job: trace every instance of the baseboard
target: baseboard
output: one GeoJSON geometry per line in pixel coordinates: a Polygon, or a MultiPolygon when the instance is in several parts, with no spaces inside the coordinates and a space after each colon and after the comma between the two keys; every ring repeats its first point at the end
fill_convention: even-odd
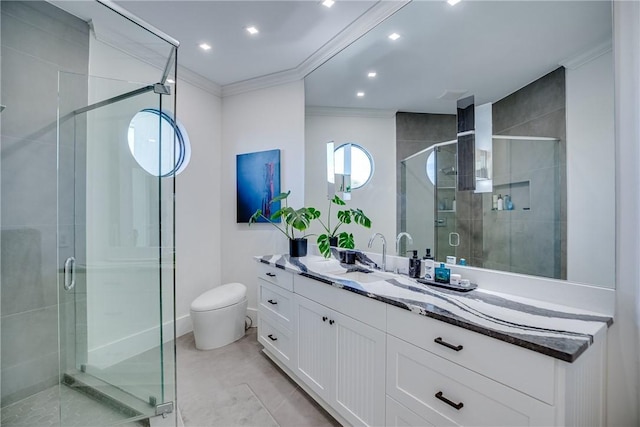
{"type": "Polygon", "coordinates": [[[193,326],[189,314],[187,314],[176,318],[176,338],[184,335],[193,331],[193,326]]]}
{"type": "MultiPolygon", "coordinates": [[[[160,334],[159,327],[154,327],[130,335],[121,339],[103,345],[95,348],[88,351],[88,364],[99,369],[104,369],[142,353],[157,347],[160,334]]],[[[178,317],[175,322],[176,330],[176,338],[192,331],[192,326],[189,314],[178,317]]],[[[165,343],[170,341],[174,335],[173,327],[174,323],[170,321],[163,324],[163,339],[165,343]]]]}

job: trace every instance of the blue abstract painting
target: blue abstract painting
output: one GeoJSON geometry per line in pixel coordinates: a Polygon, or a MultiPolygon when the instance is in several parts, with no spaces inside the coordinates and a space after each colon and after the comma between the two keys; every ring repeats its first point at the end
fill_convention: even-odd
{"type": "MultiPolygon", "coordinates": [[[[280,149],[236,155],[237,185],[237,223],[247,223],[254,212],[258,209],[262,209],[263,215],[268,218],[273,213],[280,209],[280,202],[269,203],[276,195],[280,194],[280,149]]],[[[263,218],[259,218],[257,222],[267,222],[263,218]]],[[[273,222],[280,222],[279,218],[273,222]]]]}

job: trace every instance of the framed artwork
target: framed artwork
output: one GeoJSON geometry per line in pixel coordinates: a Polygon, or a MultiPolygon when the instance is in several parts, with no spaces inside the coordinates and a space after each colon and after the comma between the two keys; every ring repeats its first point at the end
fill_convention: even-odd
{"type": "MultiPolygon", "coordinates": [[[[276,195],[280,194],[280,149],[264,151],[236,155],[237,187],[237,223],[248,223],[251,216],[257,209],[262,209],[263,215],[268,218],[273,213],[280,209],[280,202],[269,203],[276,195]]],[[[263,219],[259,218],[257,222],[267,222],[263,219]]],[[[280,222],[279,218],[274,222],[280,222]]]]}

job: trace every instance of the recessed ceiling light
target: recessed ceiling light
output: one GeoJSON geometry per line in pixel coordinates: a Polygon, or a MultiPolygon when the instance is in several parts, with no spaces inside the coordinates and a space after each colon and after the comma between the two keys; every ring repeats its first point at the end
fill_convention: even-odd
{"type": "Polygon", "coordinates": [[[365,93],[363,92],[357,92],[357,97],[364,97],[365,95],[365,93]]]}
{"type": "Polygon", "coordinates": [[[246,28],[247,32],[249,32],[249,34],[254,35],[258,33],[259,32],[257,28],[254,26],[250,26],[246,28]]]}
{"type": "Polygon", "coordinates": [[[328,8],[331,8],[335,2],[334,0],[324,0],[321,4],[328,8]]]}
{"type": "Polygon", "coordinates": [[[166,82],[171,84],[175,83],[175,80],[168,78],[166,81],[166,82]]]}
{"type": "Polygon", "coordinates": [[[377,76],[377,73],[375,72],[369,72],[367,76],[370,78],[373,78],[377,76]]]}
{"type": "Polygon", "coordinates": [[[389,38],[390,39],[395,41],[396,40],[400,38],[400,35],[396,33],[393,33],[388,36],[389,38]]]}
{"type": "Polygon", "coordinates": [[[447,3],[452,6],[453,6],[460,2],[462,0],[447,0],[447,3]]]}
{"type": "Polygon", "coordinates": [[[209,44],[205,43],[202,43],[198,46],[202,49],[206,51],[210,50],[212,48],[209,44]]]}

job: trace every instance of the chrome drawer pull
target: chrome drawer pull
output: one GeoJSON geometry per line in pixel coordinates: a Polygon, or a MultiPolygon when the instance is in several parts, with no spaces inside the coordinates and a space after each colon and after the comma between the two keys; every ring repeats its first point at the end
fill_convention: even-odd
{"type": "Polygon", "coordinates": [[[456,410],[460,410],[463,406],[463,402],[457,403],[455,403],[442,395],[444,394],[440,391],[435,394],[436,398],[455,408],[456,410]]]}
{"type": "Polygon", "coordinates": [[[269,303],[273,305],[277,305],[277,301],[273,301],[272,299],[269,299],[268,302],[269,303]]]}
{"type": "Polygon", "coordinates": [[[277,341],[277,337],[275,337],[271,334],[269,334],[268,337],[269,338],[273,341],[277,341]]]}
{"type": "Polygon", "coordinates": [[[276,277],[276,274],[268,272],[265,274],[270,277],[276,277]]]}
{"type": "Polygon", "coordinates": [[[435,342],[446,347],[451,349],[455,351],[459,351],[463,349],[463,346],[461,345],[455,346],[444,341],[443,340],[441,337],[437,337],[434,341],[435,342]]]}

